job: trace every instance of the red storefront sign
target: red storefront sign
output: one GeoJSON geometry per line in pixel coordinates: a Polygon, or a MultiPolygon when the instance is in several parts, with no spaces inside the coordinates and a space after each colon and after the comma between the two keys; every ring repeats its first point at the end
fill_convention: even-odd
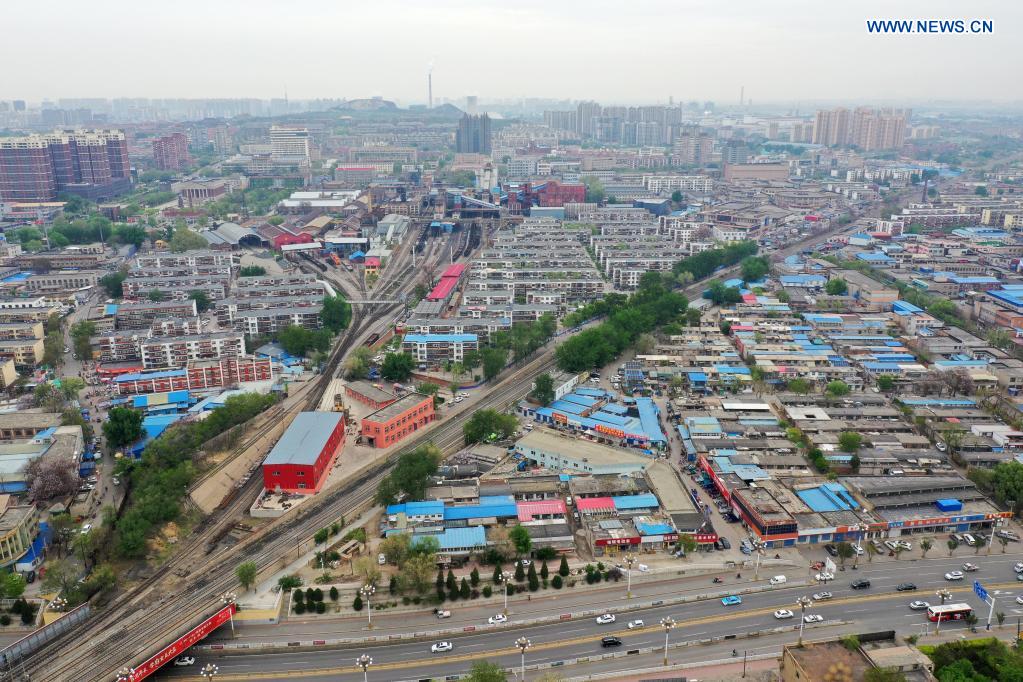
{"type": "Polygon", "coordinates": [[[568,418],[563,414],[555,412],[556,413],[552,413],[552,417],[555,422],[566,424],[568,423],[568,418]]]}
{"type": "Polygon", "coordinates": [[[615,437],[620,438],[624,438],[625,434],[623,430],[610,427],[603,425],[599,424],[595,426],[595,430],[601,433],[615,437]]]}
{"type": "Polygon", "coordinates": [[[596,546],[608,546],[631,545],[638,545],[641,543],[641,539],[638,535],[634,537],[622,538],[614,538],[598,539],[594,542],[596,546]]]}
{"type": "Polygon", "coordinates": [[[176,658],[189,648],[203,639],[219,627],[230,620],[236,610],[236,605],[228,604],[187,633],[136,668],[132,668],[128,678],[128,682],[137,682],[150,676],[167,663],[176,658]]]}

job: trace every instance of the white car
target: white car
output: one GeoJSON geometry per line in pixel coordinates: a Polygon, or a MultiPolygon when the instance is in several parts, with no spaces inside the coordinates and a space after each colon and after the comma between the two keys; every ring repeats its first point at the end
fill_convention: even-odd
{"type": "Polygon", "coordinates": [[[922,601],[914,601],[909,604],[909,608],[913,610],[926,610],[930,606],[928,602],[922,601]]]}
{"type": "Polygon", "coordinates": [[[1013,566],[1015,573],[1019,573],[1023,572],[1023,562],[1018,562],[1013,566]]]}
{"type": "Polygon", "coordinates": [[[815,579],[819,582],[834,580],[835,577],[833,573],[827,572],[823,572],[815,575],[815,579]]]}
{"type": "Polygon", "coordinates": [[[603,614],[595,619],[597,624],[608,624],[616,622],[616,616],[613,614],[603,614]]]}
{"type": "Polygon", "coordinates": [[[897,541],[897,543],[896,544],[900,546],[904,549],[908,551],[911,551],[913,547],[912,543],[905,541],[897,541]]]}
{"type": "Polygon", "coordinates": [[[822,615],[816,614],[808,614],[803,617],[804,623],[817,623],[825,621],[822,615]]]}
{"type": "Polygon", "coordinates": [[[531,560],[527,559],[522,559],[518,562],[524,567],[527,567],[532,563],[531,560]]]}
{"type": "Polygon", "coordinates": [[[499,624],[507,622],[508,620],[507,616],[503,614],[497,614],[488,618],[488,623],[493,625],[494,624],[499,624]]]}
{"type": "Polygon", "coordinates": [[[182,655],[175,659],[173,665],[176,666],[189,666],[194,665],[195,661],[194,657],[186,655],[182,655]]]}
{"type": "Polygon", "coordinates": [[[774,612],[774,617],[779,620],[792,618],[794,615],[792,611],[786,609],[782,609],[774,612]]]}
{"type": "Polygon", "coordinates": [[[864,555],[865,551],[861,546],[857,545],[852,545],[854,553],[861,556],[864,555]]]}
{"type": "Polygon", "coordinates": [[[633,629],[637,628],[644,627],[645,624],[643,620],[632,620],[634,621],[629,621],[627,625],[628,629],[633,629]]]}
{"type": "Polygon", "coordinates": [[[453,644],[448,641],[442,641],[431,646],[431,652],[436,653],[451,651],[453,648],[453,644]]]}
{"type": "Polygon", "coordinates": [[[465,400],[463,398],[459,396],[460,397],[455,397],[453,400],[454,403],[459,403],[465,400]]]}
{"type": "Polygon", "coordinates": [[[80,532],[82,535],[86,535],[90,532],[92,528],[92,524],[86,524],[81,527],[80,532]]]}
{"type": "Polygon", "coordinates": [[[769,579],[769,584],[773,585],[784,584],[788,581],[785,575],[778,575],[773,577],[769,579]]]}
{"type": "Polygon", "coordinates": [[[815,593],[812,597],[813,601],[818,601],[831,599],[833,597],[832,593],[828,592],[821,592],[819,593],[815,593]]]}
{"type": "Polygon", "coordinates": [[[945,580],[952,581],[956,581],[961,580],[965,577],[962,571],[951,571],[944,575],[945,580]]]}
{"type": "Polygon", "coordinates": [[[459,392],[458,395],[458,397],[464,398],[468,398],[469,396],[470,395],[466,392],[459,392]]]}
{"type": "Polygon", "coordinates": [[[962,570],[966,572],[971,572],[978,571],[979,567],[972,563],[967,562],[962,565],[962,570]]]}

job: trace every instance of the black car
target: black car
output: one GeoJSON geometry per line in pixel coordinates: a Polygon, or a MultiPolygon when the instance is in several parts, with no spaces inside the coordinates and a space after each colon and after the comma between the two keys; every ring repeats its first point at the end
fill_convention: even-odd
{"type": "Polygon", "coordinates": [[[896,590],[901,592],[904,591],[912,591],[917,589],[916,585],[912,583],[902,583],[896,586],[896,590]]]}
{"type": "Polygon", "coordinates": [[[730,541],[727,538],[721,537],[717,540],[719,541],[721,550],[729,550],[731,547],[730,541]]]}
{"type": "Polygon", "coordinates": [[[851,589],[864,589],[869,588],[871,584],[869,580],[863,579],[854,581],[851,585],[851,589]]]}
{"type": "Polygon", "coordinates": [[[832,544],[826,544],[824,547],[825,550],[830,556],[835,557],[839,554],[836,546],[832,544]]]}
{"type": "Polygon", "coordinates": [[[602,647],[614,647],[622,645],[622,640],[617,637],[610,636],[608,637],[603,637],[601,641],[602,647]]]}

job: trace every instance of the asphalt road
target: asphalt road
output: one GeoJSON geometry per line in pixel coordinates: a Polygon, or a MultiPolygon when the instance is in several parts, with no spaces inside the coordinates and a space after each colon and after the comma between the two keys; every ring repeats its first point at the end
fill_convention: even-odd
{"type": "MultiPolygon", "coordinates": [[[[971,578],[980,579],[996,597],[996,611],[1003,611],[1010,620],[1023,615],[1023,606],[1014,601],[1023,591],[1023,583],[1017,583],[1011,566],[1023,557],[1023,551],[1010,554],[941,557],[881,563],[839,573],[839,578],[826,586],[780,588],[744,596],[742,605],[725,607],[717,598],[684,605],[651,608],[619,615],[615,624],[599,625],[591,618],[519,628],[513,622],[508,626],[485,626],[488,630],[449,638],[455,644],[452,653],[431,654],[429,640],[358,648],[274,654],[252,654],[210,657],[198,655],[197,666],[213,660],[220,668],[219,680],[244,679],[283,680],[298,676],[316,679],[317,671],[334,670],[332,679],[359,679],[352,662],[362,652],[373,656],[377,679],[410,679],[464,673],[475,659],[484,658],[506,666],[518,665],[519,655],[513,641],[524,634],[534,643],[527,657],[531,663],[554,661],[609,652],[600,646],[600,636],[618,635],[625,645],[614,651],[663,645],[664,637],[659,620],[670,615],[679,624],[670,636],[673,642],[733,635],[797,623],[799,619],[777,620],[772,613],[781,608],[797,611],[795,598],[826,589],[834,595],[833,599],[816,603],[806,612],[823,616],[826,622],[852,621],[859,630],[881,627],[907,633],[917,633],[928,622],[923,612],[909,610],[908,603],[915,599],[936,602],[935,589],[946,588],[953,590],[953,601],[971,603],[983,625],[989,611],[971,591],[971,578]],[[964,560],[978,564],[980,570],[955,583],[944,580],[944,572],[960,568],[964,560]],[[872,586],[865,590],[852,590],[849,585],[856,578],[870,578],[872,586]],[[895,585],[912,581],[920,588],[915,592],[895,592],[895,585]],[[643,619],[645,626],[631,631],[625,626],[631,619],[643,619]]],[[[165,678],[195,675],[192,670],[166,668],[160,675],[165,678]]],[[[632,658],[621,658],[619,670],[635,669],[632,658]]],[[[963,623],[945,623],[942,631],[966,627],[963,623]]],[[[797,639],[794,631],[786,641],[797,639]]]]}

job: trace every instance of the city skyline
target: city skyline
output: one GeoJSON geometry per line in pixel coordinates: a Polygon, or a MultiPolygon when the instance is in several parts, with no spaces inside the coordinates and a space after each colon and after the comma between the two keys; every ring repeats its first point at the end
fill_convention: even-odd
{"type": "MultiPolygon", "coordinates": [[[[869,102],[926,100],[1016,102],[1022,93],[997,84],[997,74],[1020,64],[1008,30],[1023,18],[1020,7],[988,2],[964,10],[959,2],[903,3],[897,15],[880,1],[830,7],[824,17],[807,2],[792,0],[764,5],[744,1],[726,15],[712,3],[651,0],[634,4],[623,17],[620,7],[606,2],[545,4],[529,0],[511,7],[447,0],[429,9],[389,2],[348,8],[316,2],[302,14],[269,3],[243,4],[231,1],[201,6],[189,0],[175,6],[173,14],[158,16],[122,0],[105,0],[89,7],[61,7],[65,20],[44,34],[31,30],[13,32],[0,48],[0,60],[19,64],[44,47],[47,59],[7,74],[0,99],[38,100],[79,97],[226,98],[358,98],[380,96],[405,105],[427,103],[427,73],[432,67],[434,102],[476,95],[482,99],[528,97],[632,102],[707,99],[723,104],[738,103],[743,89],[746,101],[822,103],[858,100],[869,102]],[[867,33],[865,20],[893,18],[922,19],[953,17],[992,20],[994,32],[981,35],[882,35],[867,33]],[[89,59],[81,59],[79,34],[108,31],[113,15],[118,16],[118,39],[92,46],[89,59]],[[502,63],[529,73],[528,92],[513,79],[494,79],[493,68],[502,63]],[[642,52],[607,48],[642,35],[642,52]],[[379,26],[380,31],[355,31],[353,27],[379,26]],[[458,39],[438,41],[439,30],[458,39]],[[74,34],[63,36],[61,26],[73,27],[74,34]],[[544,49],[523,49],[538,42],[544,49]],[[108,76],[97,80],[98,67],[108,76]]],[[[7,8],[12,25],[31,26],[38,9],[18,6],[7,8]]]]}

